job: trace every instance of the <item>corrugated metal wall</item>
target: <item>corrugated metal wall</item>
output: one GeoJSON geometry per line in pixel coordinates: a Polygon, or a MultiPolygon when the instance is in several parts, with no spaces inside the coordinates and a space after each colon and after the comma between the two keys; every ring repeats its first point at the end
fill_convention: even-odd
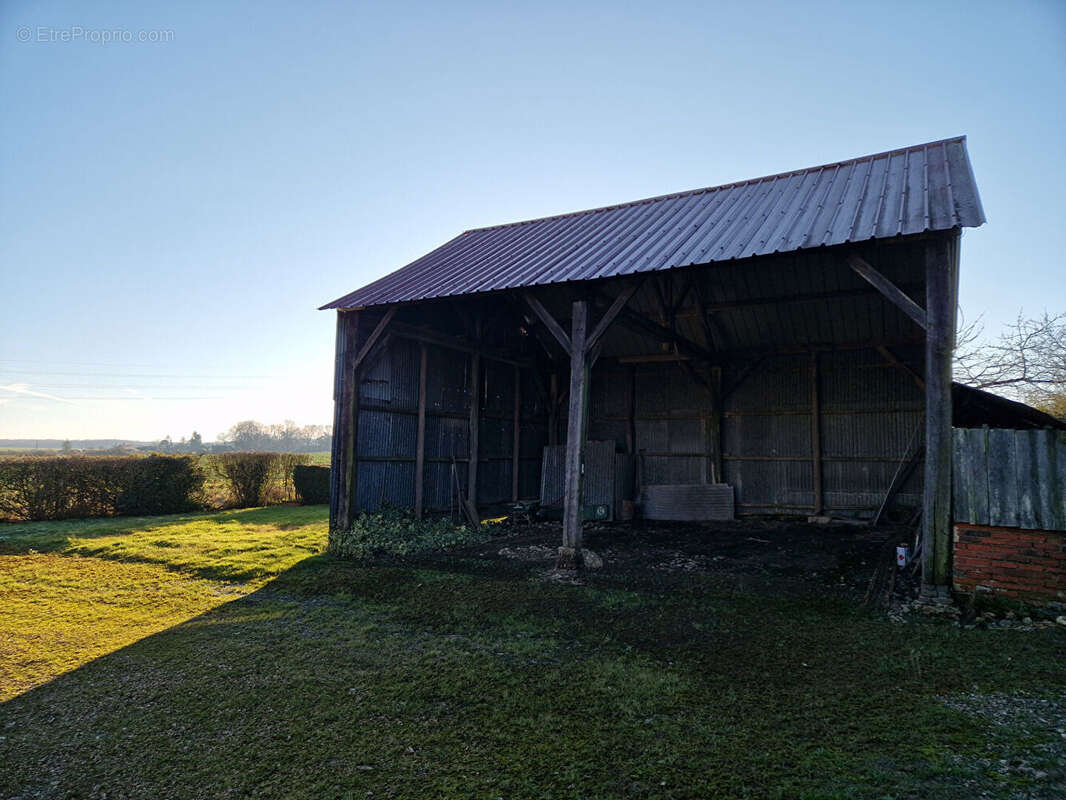
{"type": "MultiPolygon", "coordinates": [[[[394,337],[364,373],[359,388],[357,508],[362,511],[379,509],[383,503],[404,507],[413,507],[417,434],[420,355],[419,342],[394,337]]],[[[455,350],[427,344],[427,358],[424,490],[424,507],[430,511],[450,510],[456,503],[456,482],[466,495],[470,452],[469,420],[471,355],[455,350]]],[[[489,504],[510,501],[512,494],[514,431],[515,367],[483,358],[479,382],[480,423],[479,428],[478,503],[489,504]]],[[[520,402],[519,497],[535,499],[539,490],[540,452],[547,440],[546,412],[539,400],[533,375],[520,374],[520,402]]]]}
{"type": "MultiPolygon", "coordinates": [[[[818,355],[818,389],[824,506],[827,510],[853,512],[876,509],[915,438],[921,436],[923,397],[914,379],[872,350],[829,351],[818,355]]],[[[738,511],[809,513],[815,506],[813,493],[811,356],[805,353],[767,358],[729,395],[724,406],[721,428],[724,481],[735,486],[738,511]]],[[[674,362],[634,366],[636,392],[634,422],[641,484],[693,484],[711,480],[713,407],[709,393],[674,362]]],[[[590,416],[590,438],[626,442],[625,384],[628,372],[624,366],[608,365],[593,371],[590,416]]],[[[921,498],[920,470],[907,482],[896,502],[917,507],[921,498]]],[[[920,347],[893,353],[920,374],[920,347]]],[[[723,368],[722,383],[727,387],[740,377],[743,365],[723,368]]]]}
{"type": "MultiPolygon", "coordinates": [[[[872,349],[825,352],[818,355],[818,389],[824,506],[828,511],[861,512],[877,509],[899,465],[921,436],[923,397],[915,381],[872,349]]],[[[742,381],[724,403],[721,425],[723,479],[735,488],[738,512],[808,513],[816,506],[813,494],[811,356],[805,353],[767,358],[742,381]]],[[[589,439],[616,441],[619,450],[625,450],[629,422],[627,393],[633,391],[633,430],[640,484],[694,484],[713,480],[713,412],[711,395],[674,361],[630,366],[609,360],[593,371],[590,393],[589,439]]],[[[375,510],[383,503],[412,507],[417,429],[419,344],[396,338],[365,374],[361,383],[358,440],[358,505],[361,510],[375,510]]],[[[455,482],[465,494],[469,453],[469,354],[428,345],[424,502],[427,510],[447,510],[455,505],[455,482]]],[[[515,367],[484,359],[479,384],[480,409],[478,503],[486,506],[511,500],[515,367]]],[[[542,451],[547,442],[547,411],[532,374],[521,371],[520,498],[539,496],[542,451]]],[[[921,470],[916,470],[896,499],[901,506],[918,506],[921,499],[921,470]]],[[[899,349],[893,354],[921,374],[921,348],[899,349]]],[[[722,384],[728,387],[740,377],[743,365],[723,367],[722,384]]],[[[565,437],[565,420],[560,420],[560,437],[565,437]]]]}

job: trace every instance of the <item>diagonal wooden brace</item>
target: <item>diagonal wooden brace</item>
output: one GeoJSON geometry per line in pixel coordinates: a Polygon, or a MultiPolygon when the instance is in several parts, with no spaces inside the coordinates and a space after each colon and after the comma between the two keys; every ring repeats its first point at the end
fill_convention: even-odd
{"type": "Polygon", "coordinates": [[[857,254],[853,253],[848,255],[847,260],[850,267],[909,317],[925,331],[928,327],[926,311],[881,273],[857,254]]]}

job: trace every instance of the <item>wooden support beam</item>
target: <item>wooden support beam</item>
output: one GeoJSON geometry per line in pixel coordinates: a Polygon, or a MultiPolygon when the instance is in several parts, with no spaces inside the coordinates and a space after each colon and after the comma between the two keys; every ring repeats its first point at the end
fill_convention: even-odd
{"type": "Polygon", "coordinates": [[[567,354],[572,352],[571,340],[553,316],[531,292],[525,292],[523,296],[527,304],[553,336],[567,354]]]}
{"type": "Polygon", "coordinates": [[[338,313],[335,358],[334,398],[334,430],[331,448],[331,466],[330,531],[344,531],[350,528],[354,515],[356,492],[356,455],[355,448],[358,420],[358,377],[354,366],[358,343],[358,330],[359,312],[342,312],[338,313]]]}
{"type": "Polygon", "coordinates": [[[800,345],[732,349],[720,355],[723,361],[742,361],[747,362],[753,359],[787,355],[804,354],[817,351],[823,352],[863,350],[873,349],[880,345],[891,347],[904,347],[924,344],[924,334],[920,336],[911,336],[879,341],[862,340],[839,342],[812,342],[800,345]]]}
{"type": "Polygon", "coordinates": [[[682,360],[678,362],[680,366],[693,382],[706,391],[713,401],[715,400],[715,394],[714,389],[709,380],[703,376],[689,360],[682,360]]]}
{"type": "MultiPolygon", "coordinates": [[[[705,314],[713,315],[724,312],[778,305],[792,305],[823,301],[830,301],[879,296],[879,292],[871,287],[860,288],[759,297],[720,302],[704,301],[700,296],[698,305],[691,305],[680,308],[676,313],[676,318],[694,320],[705,314]]],[[[918,291],[924,288],[924,283],[908,283],[897,285],[903,292],[918,291]]]]}
{"type": "Polygon", "coordinates": [[[729,398],[744,382],[765,360],[765,358],[756,358],[745,363],[737,377],[732,382],[728,387],[722,389],[720,396],[722,402],[729,398]]]}
{"type": "Polygon", "coordinates": [[[513,420],[512,463],[512,501],[516,503],[519,499],[519,479],[521,436],[521,380],[522,374],[520,368],[514,367],[514,380],[515,384],[514,393],[513,420]]]}
{"type": "Polygon", "coordinates": [[[553,371],[550,377],[548,435],[549,445],[554,446],[558,445],[558,423],[559,397],[558,374],[553,371]]]}
{"type": "Polygon", "coordinates": [[[419,326],[410,325],[393,320],[388,329],[394,337],[433,345],[466,353],[478,352],[483,358],[504,363],[530,368],[535,365],[531,359],[517,357],[507,352],[498,350],[478,342],[471,342],[463,338],[441,333],[419,326]]]}
{"type": "Polygon", "coordinates": [[[711,370],[711,380],[714,387],[714,407],[712,408],[710,438],[710,447],[712,454],[713,473],[712,482],[717,483],[725,482],[723,471],[722,436],[722,422],[724,411],[724,398],[722,390],[722,370],[720,366],[713,366],[711,370]]]}
{"type": "Polygon", "coordinates": [[[652,339],[674,345],[681,354],[704,360],[713,360],[715,354],[695,342],[660,324],[626,307],[618,314],[618,321],[633,330],[652,339]]]}
{"type": "Polygon", "coordinates": [[[626,453],[632,455],[636,453],[636,436],[635,417],[636,395],[636,368],[630,365],[627,369],[626,380],[625,406],[626,420],[626,453]]]}
{"type": "Polygon", "coordinates": [[[925,382],[921,375],[906,364],[898,359],[886,346],[879,345],[875,348],[883,358],[902,372],[914,381],[920,389],[925,390],[925,382]]]}
{"type": "Polygon", "coordinates": [[[675,353],[659,353],[634,356],[620,356],[616,359],[618,363],[630,365],[635,364],[662,363],[672,363],[692,360],[691,356],[679,355],[675,353]]]}
{"type": "Polygon", "coordinates": [[[594,367],[600,356],[602,351],[602,344],[599,344],[587,351],[587,355],[586,357],[588,370],[590,370],[594,367]]]}
{"type": "Polygon", "coordinates": [[[813,512],[816,516],[821,514],[824,506],[822,453],[821,442],[821,412],[819,394],[819,366],[818,355],[815,351],[810,357],[811,438],[812,487],[813,497],[813,512]]]}
{"type": "Polygon", "coordinates": [[[386,311],[364,343],[355,358],[353,368],[358,372],[368,354],[376,344],[390,322],[395,315],[398,309],[398,305],[391,305],[386,311]]]}
{"type": "Polygon", "coordinates": [[[587,423],[588,374],[587,349],[588,301],[578,300],[572,303],[571,328],[571,362],[567,436],[565,458],[563,527],[563,544],[559,551],[557,566],[561,569],[579,569],[583,566],[582,545],[582,509],[583,455],[587,423]]]}
{"type": "Polygon", "coordinates": [[[586,345],[587,350],[590,351],[598,345],[602,337],[641,285],[641,280],[632,282],[622,290],[602,316],[599,322],[589,336],[586,345]]]}
{"type": "Polygon", "coordinates": [[[915,444],[905,462],[900,464],[886,494],[870,524],[876,526],[880,524],[892,502],[916,468],[918,463],[921,459],[922,453],[921,447],[915,444]]]}
{"type": "Polygon", "coordinates": [[[952,343],[954,339],[955,310],[952,306],[958,234],[952,240],[944,237],[928,241],[925,254],[927,332],[925,355],[926,428],[922,525],[922,571],[923,591],[928,598],[947,599],[950,583],[950,571],[952,458],[952,343]]]}
{"type": "Polygon", "coordinates": [[[420,361],[417,428],[414,489],[415,497],[415,512],[416,518],[421,519],[423,515],[424,503],[425,430],[426,426],[427,386],[427,368],[428,364],[427,347],[426,343],[420,343],[420,361]]]}
{"type": "MultiPolygon", "coordinates": [[[[703,331],[707,349],[716,353],[726,349],[726,339],[722,327],[716,320],[712,320],[710,304],[706,299],[704,289],[701,283],[695,281],[694,290],[698,307],[694,312],[698,317],[703,331]]],[[[675,315],[675,319],[684,317],[686,313],[679,309],[675,315]]]]}
{"type": "Polygon", "coordinates": [[[470,394],[469,441],[470,453],[468,467],[467,498],[466,502],[468,514],[472,523],[478,524],[480,519],[477,509],[477,485],[479,454],[480,398],[480,355],[476,352],[471,354],[470,394]]]}
{"type": "Polygon", "coordinates": [[[857,254],[853,253],[848,255],[847,259],[849,266],[915,322],[919,326],[924,329],[928,329],[927,312],[916,303],[887,278],[857,254]]]}

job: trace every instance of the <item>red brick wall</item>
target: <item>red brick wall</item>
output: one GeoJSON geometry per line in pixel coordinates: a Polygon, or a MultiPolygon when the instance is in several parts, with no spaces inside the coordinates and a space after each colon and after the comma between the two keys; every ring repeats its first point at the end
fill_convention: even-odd
{"type": "Polygon", "coordinates": [[[1007,597],[1036,602],[1066,601],[1066,533],[1062,532],[961,524],[955,524],[954,529],[954,587],[960,592],[990,591],[1007,597]]]}

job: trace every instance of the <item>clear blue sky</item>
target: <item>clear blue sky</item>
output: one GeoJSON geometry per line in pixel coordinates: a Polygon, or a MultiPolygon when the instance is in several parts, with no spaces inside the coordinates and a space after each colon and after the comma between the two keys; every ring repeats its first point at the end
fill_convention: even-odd
{"type": "Polygon", "coordinates": [[[40,3],[0,2],[0,392],[0,437],[180,437],[198,428],[208,440],[240,418],[329,422],[334,318],[315,307],[416,258],[464,229],[773,173],[965,133],[990,224],[964,236],[961,302],[968,315],[983,312],[993,331],[1019,311],[1066,310],[1062,224],[1066,158],[1066,2],[703,3],[537,3],[522,11],[503,3],[40,3]],[[89,41],[105,33],[170,32],[162,42],[89,41]]]}

